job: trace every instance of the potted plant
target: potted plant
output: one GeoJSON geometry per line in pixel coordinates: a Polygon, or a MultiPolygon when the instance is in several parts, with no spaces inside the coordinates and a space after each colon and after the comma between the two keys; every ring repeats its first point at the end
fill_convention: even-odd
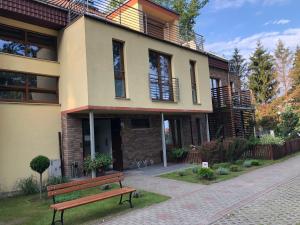
{"type": "Polygon", "coordinates": [[[112,162],[112,159],[108,154],[98,153],[95,155],[95,159],[91,159],[91,157],[89,156],[84,160],[83,165],[85,171],[90,172],[94,170],[97,172],[97,176],[104,175],[106,170],[108,169],[112,162]]]}

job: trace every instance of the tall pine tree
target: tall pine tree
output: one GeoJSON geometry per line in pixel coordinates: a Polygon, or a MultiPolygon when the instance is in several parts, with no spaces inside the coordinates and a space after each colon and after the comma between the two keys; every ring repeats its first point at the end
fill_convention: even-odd
{"type": "Polygon", "coordinates": [[[257,103],[262,103],[264,104],[269,102],[275,97],[278,83],[276,79],[276,75],[274,72],[274,60],[273,58],[262,45],[258,40],[255,52],[253,54],[250,58],[249,71],[250,69],[249,82],[249,87],[252,91],[254,96],[257,103]]]}
{"type": "Polygon", "coordinates": [[[299,87],[300,85],[300,47],[298,46],[297,46],[294,58],[293,67],[292,65],[291,73],[290,75],[292,80],[292,84],[293,88],[299,87]]]}
{"type": "Polygon", "coordinates": [[[230,60],[230,70],[234,75],[239,77],[241,81],[242,85],[242,88],[246,89],[247,87],[246,81],[248,72],[248,66],[245,59],[243,57],[240,53],[239,49],[237,48],[235,48],[231,59],[230,60]]]}
{"type": "Polygon", "coordinates": [[[288,92],[288,91],[291,87],[291,80],[289,76],[289,71],[291,66],[292,60],[292,54],[289,48],[285,47],[283,42],[280,40],[279,40],[276,47],[274,55],[275,57],[275,65],[277,77],[281,87],[283,88],[283,92],[286,97],[288,92]]]}

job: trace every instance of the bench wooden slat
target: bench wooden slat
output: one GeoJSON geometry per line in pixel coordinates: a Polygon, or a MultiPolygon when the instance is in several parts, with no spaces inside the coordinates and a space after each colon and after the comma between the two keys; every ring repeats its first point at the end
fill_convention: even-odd
{"type": "Polygon", "coordinates": [[[65,202],[54,204],[50,206],[51,208],[56,210],[59,211],[67,209],[72,208],[94,202],[107,199],[113,197],[118,196],[122,194],[127,194],[136,191],[136,189],[129,187],[125,187],[123,188],[113,190],[109,191],[108,191],[94,195],[83,197],[78,199],[72,200],[65,202]]]}
{"type": "Polygon", "coordinates": [[[47,191],[52,191],[66,188],[70,187],[87,183],[99,181],[108,179],[116,177],[121,177],[122,179],[124,178],[123,173],[119,172],[117,173],[115,173],[99,177],[94,178],[90,178],[83,180],[73,181],[66,183],[54,185],[51,185],[47,187],[47,191]]]}
{"type": "Polygon", "coordinates": [[[76,191],[94,187],[103,185],[105,184],[119,182],[124,177],[114,177],[112,178],[111,178],[103,180],[103,179],[98,181],[86,183],[86,182],[82,184],[74,186],[71,186],[67,188],[51,191],[48,192],[48,197],[59,195],[76,191]]]}

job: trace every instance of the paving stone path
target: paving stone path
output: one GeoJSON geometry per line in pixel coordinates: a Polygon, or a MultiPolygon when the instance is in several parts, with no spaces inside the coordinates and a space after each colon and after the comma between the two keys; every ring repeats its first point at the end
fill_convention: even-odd
{"type": "MultiPolygon", "coordinates": [[[[191,225],[218,224],[242,224],[249,225],[272,224],[276,225],[285,224],[295,224],[300,223],[300,189],[300,157],[299,155],[283,162],[259,169],[230,180],[207,186],[199,184],[193,184],[165,179],[143,174],[130,175],[126,177],[127,183],[134,187],[171,196],[172,198],[165,202],[142,209],[138,209],[104,222],[105,225],[191,225]]],[[[103,221],[98,221],[94,224],[99,224],[103,221]]]]}

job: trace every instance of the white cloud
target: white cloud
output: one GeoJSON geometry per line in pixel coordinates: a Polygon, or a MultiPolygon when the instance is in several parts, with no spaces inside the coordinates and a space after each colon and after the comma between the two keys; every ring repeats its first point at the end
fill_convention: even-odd
{"type": "Polygon", "coordinates": [[[280,4],[288,2],[290,0],[213,0],[211,4],[214,9],[217,10],[229,8],[237,8],[241,7],[246,4],[256,4],[258,3],[264,5],[269,5],[280,4]]]}
{"type": "Polygon", "coordinates": [[[284,25],[290,23],[291,21],[287,19],[278,19],[280,20],[269,21],[263,24],[265,25],[265,26],[273,24],[274,25],[284,25]]]}
{"type": "Polygon", "coordinates": [[[297,45],[300,45],[300,28],[296,28],[292,29],[287,29],[281,32],[263,32],[259,33],[246,37],[236,37],[235,39],[225,42],[209,43],[205,45],[206,50],[218,53],[219,55],[223,55],[227,57],[231,56],[234,48],[236,47],[240,49],[245,58],[248,58],[253,51],[255,50],[257,41],[260,40],[265,48],[270,49],[268,50],[273,51],[279,39],[281,39],[285,44],[287,46],[294,50],[297,45]]]}

